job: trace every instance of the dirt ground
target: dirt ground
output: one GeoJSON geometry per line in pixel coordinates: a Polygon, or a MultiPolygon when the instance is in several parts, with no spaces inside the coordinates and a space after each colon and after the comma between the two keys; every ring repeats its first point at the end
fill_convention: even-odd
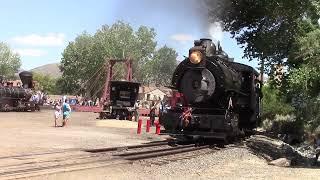
{"type": "MultiPolygon", "coordinates": [[[[5,156],[49,151],[56,150],[62,150],[74,148],[97,148],[117,146],[138,144],[151,141],[156,141],[166,138],[154,135],[155,129],[150,130],[153,133],[146,134],[143,127],[143,134],[137,136],[136,132],[137,122],[109,120],[96,120],[97,114],[91,113],[87,113],[73,112],[69,123],[67,127],[53,127],[53,111],[49,110],[44,111],[32,113],[1,113],[0,120],[0,138],[1,146],[0,150],[1,156],[5,156]]],[[[163,165],[144,165],[139,163],[118,165],[108,167],[61,173],[29,178],[37,180],[48,179],[52,180],[61,179],[157,179],[320,179],[320,169],[306,168],[287,168],[271,166],[263,159],[255,155],[245,148],[233,148],[202,156],[191,159],[178,161],[163,165]]]]}
{"type": "MultiPolygon", "coordinates": [[[[135,122],[114,120],[97,120],[98,113],[73,112],[71,116],[70,121],[66,127],[54,127],[53,111],[49,110],[44,110],[40,112],[22,112],[16,113],[12,112],[8,113],[1,113],[0,120],[0,142],[2,142],[0,152],[2,156],[20,153],[31,153],[53,150],[76,148],[100,148],[127,145],[138,144],[155,140],[160,140],[160,136],[156,135],[153,133],[137,135],[137,123],[135,122]]],[[[155,130],[151,128],[151,132],[155,132],[155,130]]]]}

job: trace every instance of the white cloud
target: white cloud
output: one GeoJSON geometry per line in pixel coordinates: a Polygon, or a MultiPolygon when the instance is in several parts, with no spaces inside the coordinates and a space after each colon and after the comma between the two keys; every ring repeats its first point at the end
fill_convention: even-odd
{"type": "Polygon", "coordinates": [[[33,34],[28,35],[24,36],[17,36],[13,38],[12,39],[13,42],[17,44],[23,45],[34,46],[63,46],[63,45],[65,41],[65,35],[62,33],[49,33],[45,35],[33,34]]]}
{"type": "Polygon", "coordinates": [[[209,25],[209,33],[212,39],[219,41],[222,41],[223,37],[223,28],[221,24],[221,23],[216,22],[209,25]]]}
{"type": "Polygon", "coordinates": [[[320,25],[320,17],[318,20],[318,24],[320,25]]]}
{"type": "Polygon", "coordinates": [[[170,39],[174,40],[175,41],[182,42],[180,43],[185,43],[189,41],[193,41],[194,39],[194,37],[192,35],[188,34],[175,34],[171,36],[170,35],[170,39]]]}
{"type": "Polygon", "coordinates": [[[14,52],[18,53],[21,56],[27,56],[38,57],[46,55],[47,53],[46,51],[38,49],[14,49],[14,52]]]}

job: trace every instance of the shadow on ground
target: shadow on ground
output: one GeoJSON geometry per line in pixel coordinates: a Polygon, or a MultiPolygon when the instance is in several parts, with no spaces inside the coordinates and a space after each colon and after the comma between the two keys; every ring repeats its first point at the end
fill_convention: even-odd
{"type": "MultiPolygon", "coordinates": [[[[254,154],[262,158],[266,159],[269,163],[273,161],[281,158],[282,160],[286,160],[289,164],[288,166],[292,167],[309,168],[320,168],[319,164],[317,162],[316,164],[315,156],[311,154],[307,156],[302,155],[302,154],[297,151],[291,146],[279,140],[274,139],[264,136],[260,135],[256,135],[251,137],[250,137],[245,143],[249,150],[254,154]]],[[[281,166],[283,165],[278,165],[281,166]]]]}

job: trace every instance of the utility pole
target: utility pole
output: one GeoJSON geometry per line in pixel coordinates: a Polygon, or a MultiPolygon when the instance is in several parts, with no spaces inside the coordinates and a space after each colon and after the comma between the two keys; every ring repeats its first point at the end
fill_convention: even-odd
{"type": "Polygon", "coordinates": [[[263,85],[264,79],[264,72],[265,58],[264,57],[262,58],[260,64],[261,62],[260,67],[260,80],[263,85]]]}
{"type": "MultiPolygon", "coordinates": [[[[260,88],[262,88],[262,87],[264,83],[264,69],[265,61],[265,57],[263,56],[260,63],[261,63],[260,66],[260,79],[261,85],[260,83],[260,88]]],[[[264,109],[263,104],[260,96],[259,103],[259,110],[260,108],[259,113],[260,118],[262,113],[263,111],[263,107],[264,109]]],[[[261,90],[262,92],[262,89],[260,89],[261,90]]]]}

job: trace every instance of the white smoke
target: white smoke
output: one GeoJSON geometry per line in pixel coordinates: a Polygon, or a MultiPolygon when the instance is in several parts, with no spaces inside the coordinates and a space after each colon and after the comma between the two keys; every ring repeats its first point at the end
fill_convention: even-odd
{"type": "Polygon", "coordinates": [[[170,39],[175,41],[183,43],[187,43],[191,41],[191,43],[194,39],[194,37],[192,35],[188,34],[184,34],[180,33],[182,34],[173,34],[171,37],[170,35],[170,39]]]}
{"type": "Polygon", "coordinates": [[[209,26],[209,34],[213,40],[214,41],[222,41],[223,39],[223,29],[222,24],[218,22],[213,22],[215,23],[211,23],[209,26]]]}

